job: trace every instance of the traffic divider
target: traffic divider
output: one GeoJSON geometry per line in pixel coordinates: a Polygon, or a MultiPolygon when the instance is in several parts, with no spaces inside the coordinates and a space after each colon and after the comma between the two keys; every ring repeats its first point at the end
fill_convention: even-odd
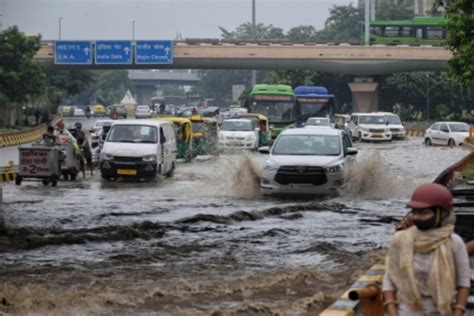
{"type": "Polygon", "coordinates": [[[425,132],[425,130],[421,128],[407,128],[406,131],[406,136],[413,137],[423,137],[425,132]]]}
{"type": "Polygon", "coordinates": [[[14,162],[10,160],[8,166],[0,167],[1,172],[0,177],[0,182],[2,182],[15,181],[15,180],[17,176],[17,172],[15,169],[14,162]]]}
{"type": "MultiPolygon", "coordinates": [[[[20,131],[12,132],[0,133],[0,148],[5,147],[17,146],[22,144],[34,142],[40,139],[45,132],[47,128],[47,124],[42,124],[42,125],[32,128],[20,131]]],[[[55,125],[61,118],[56,115],[52,118],[51,124],[55,125]]]]}

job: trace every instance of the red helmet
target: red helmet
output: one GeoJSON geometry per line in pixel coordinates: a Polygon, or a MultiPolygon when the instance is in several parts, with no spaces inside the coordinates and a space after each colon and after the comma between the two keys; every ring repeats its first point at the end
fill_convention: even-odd
{"type": "Polygon", "coordinates": [[[437,206],[442,207],[447,210],[451,210],[453,198],[452,194],[448,188],[439,184],[433,183],[426,183],[417,187],[414,192],[410,200],[407,205],[412,208],[419,208],[417,209],[433,207],[437,206]]]}

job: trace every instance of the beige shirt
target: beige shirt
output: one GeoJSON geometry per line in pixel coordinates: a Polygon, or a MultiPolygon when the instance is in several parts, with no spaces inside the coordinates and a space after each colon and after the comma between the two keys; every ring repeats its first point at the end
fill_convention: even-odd
{"type": "MultiPolygon", "coordinates": [[[[398,316],[435,316],[439,315],[435,304],[428,289],[428,279],[430,258],[432,254],[428,253],[415,253],[413,267],[417,285],[422,297],[422,302],[425,309],[424,311],[420,311],[414,310],[409,306],[403,302],[399,302],[398,309],[398,316]]],[[[453,242],[453,246],[456,277],[456,287],[470,287],[470,274],[469,259],[465,244],[459,235],[453,233],[451,238],[453,242]]],[[[385,272],[382,290],[385,291],[396,291],[396,288],[386,270],[385,272]]]]}

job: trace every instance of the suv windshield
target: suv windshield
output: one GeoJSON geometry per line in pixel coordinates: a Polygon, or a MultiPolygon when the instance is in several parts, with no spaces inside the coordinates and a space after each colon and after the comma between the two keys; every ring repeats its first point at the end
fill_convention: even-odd
{"type": "Polygon", "coordinates": [[[341,152],[340,140],[339,136],[331,135],[281,135],[274,146],[272,154],[275,155],[309,155],[332,156],[338,156],[341,152]]]}
{"type": "Polygon", "coordinates": [[[453,132],[468,132],[469,128],[469,124],[459,123],[457,124],[449,124],[450,130],[453,132]]]}
{"type": "Polygon", "coordinates": [[[241,121],[224,121],[222,126],[221,129],[223,131],[252,131],[255,129],[252,121],[247,120],[243,120],[241,121]]]}
{"type": "Polygon", "coordinates": [[[113,125],[108,135],[107,142],[118,142],[141,143],[157,143],[157,128],[153,126],[135,125],[113,125]]]}
{"type": "Polygon", "coordinates": [[[319,126],[330,126],[330,122],[328,118],[324,118],[314,117],[313,118],[309,118],[306,123],[306,125],[319,126]]]}
{"type": "Polygon", "coordinates": [[[359,119],[359,124],[370,124],[379,125],[386,124],[384,116],[360,116],[359,119]]]}
{"type": "Polygon", "coordinates": [[[386,122],[389,124],[397,125],[401,125],[402,124],[398,116],[394,115],[387,115],[386,117],[385,115],[386,122]]]}

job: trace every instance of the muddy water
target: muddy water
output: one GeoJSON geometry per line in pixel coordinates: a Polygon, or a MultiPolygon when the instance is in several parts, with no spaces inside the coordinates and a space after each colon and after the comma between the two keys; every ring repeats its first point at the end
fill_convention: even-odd
{"type": "Polygon", "coordinates": [[[0,312],[25,315],[41,314],[56,315],[250,315],[255,314],[313,315],[329,304],[366,269],[380,259],[393,231],[392,221],[407,212],[404,206],[410,193],[417,184],[431,180],[442,170],[466,154],[462,149],[423,147],[419,138],[406,141],[383,144],[359,144],[358,165],[350,172],[340,197],[326,200],[303,200],[263,198],[258,191],[258,179],[265,157],[257,154],[210,157],[179,165],[173,179],[159,179],[154,183],[102,182],[98,175],[74,182],[61,182],[56,189],[36,183],[26,183],[20,187],[9,185],[4,187],[4,225],[0,230],[0,262],[3,272],[0,276],[0,312]]]}

